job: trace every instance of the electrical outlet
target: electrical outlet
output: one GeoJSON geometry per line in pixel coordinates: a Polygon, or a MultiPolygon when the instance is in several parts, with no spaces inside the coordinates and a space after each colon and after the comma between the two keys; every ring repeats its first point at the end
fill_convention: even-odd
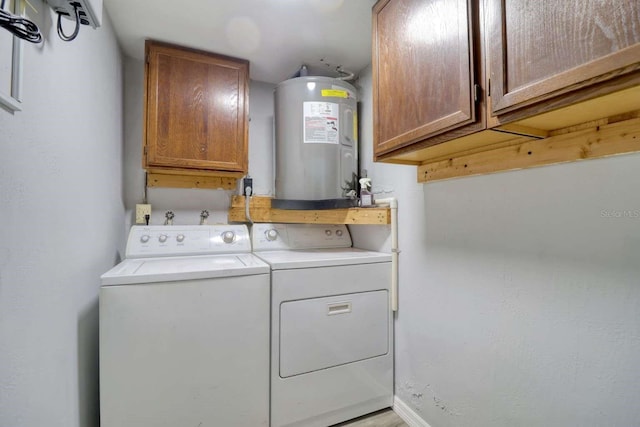
{"type": "Polygon", "coordinates": [[[242,194],[245,195],[250,194],[248,195],[253,195],[253,180],[247,175],[248,176],[243,179],[243,185],[242,194]]]}
{"type": "Polygon", "coordinates": [[[138,224],[146,224],[145,214],[146,215],[151,215],[151,205],[149,204],[136,204],[136,210],[135,223],[138,224]]]}

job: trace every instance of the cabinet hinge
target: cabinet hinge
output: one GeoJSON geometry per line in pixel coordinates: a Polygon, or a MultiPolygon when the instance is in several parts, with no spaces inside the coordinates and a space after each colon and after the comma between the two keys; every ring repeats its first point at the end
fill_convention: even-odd
{"type": "Polygon", "coordinates": [[[479,101],[481,97],[481,89],[480,85],[476,84],[475,83],[473,88],[474,90],[474,102],[479,102],[479,101]]]}

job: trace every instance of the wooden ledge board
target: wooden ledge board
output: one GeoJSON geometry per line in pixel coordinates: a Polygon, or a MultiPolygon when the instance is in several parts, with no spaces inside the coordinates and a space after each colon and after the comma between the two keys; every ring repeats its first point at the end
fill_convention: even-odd
{"type": "MultiPolygon", "coordinates": [[[[390,208],[360,208],[317,210],[287,210],[271,208],[271,197],[253,196],[250,200],[250,213],[252,221],[257,222],[292,223],[344,224],[357,224],[380,225],[390,224],[390,208]]],[[[245,215],[245,198],[241,196],[233,196],[231,206],[228,215],[228,222],[247,222],[245,215]]]]}
{"type": "Polygon", "coordinates": [[[603,157],[640,151],[640,118],[629,119],[604,125],[594,123],[592,127],[564,134],[560,134],[543,139],[523,142],[519,144],[433,162],[426,162],[418,167],[418,182],[427,182],[458,177],[483,174],[555,164],[603,157]]]}
{"type": "Polygon", "coordinates": [[[154,187],[181,188],[216,189],[232,190],[236,189],[236,178],[223,176],[210,176],[188,175],[181,175],[154,173],[150,172],[147,176],[147,187],[154,187]]]}

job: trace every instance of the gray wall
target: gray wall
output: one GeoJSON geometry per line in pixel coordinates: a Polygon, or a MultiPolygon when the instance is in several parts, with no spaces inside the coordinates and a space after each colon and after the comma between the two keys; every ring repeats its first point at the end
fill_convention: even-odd
{"type": "MultiPolygon", "coordinates": [[[[636,363],[640,358],[640,197],[636,186],[640,179],[640,154],[420,185],[413,167],[378,164],[371,162],[371,70],[360,79],[364,97],[362,128],[363,163],[381,196],[397,195],[400,205],[400,310],[396,323],[396,394],[432,426],[522,426],[635,425],[639,421],[640,373],[636,363]]],[[[0,109],[0,222],[0,426],[98,426],[97,294],[100,274],[118,261],[131,214],[123,211],[141,201],[143,185],[140,158],[142,115],[142,62],[126,61],[125,154],[122,150],[122,60],[107,16],[99,31],[85,29],[75,42],[63,43],[56,37],[51,13],[36,1],[42,13],[38,21],[47,38],[43,47],[25,44],[24,111],[12,114],[0,109]]],[[[258,194],[273,193],[272,141],[272,85],[251,82],[250,167],[258,194]]],[[[177,223],[194,222],[200,209],[216,210],[213,220],[224,221],[231,191],[154,189],[149,196],[159,222],[164,208],[178,211],[177,223]]],[[[355,244],[388,251],[388,227],[353,226],[355,244]]]]}
{"type": "Polygon", "coordinates": [[[58,38],[50,9],[37,0],[30,2],[40,10],[37,18],[46,40],[41,47],[25,43],[23,111],[12,114],[0,108],[0,332],[0,427],[65,427],[98,425],[98,322],[97,299],[100,282],[99,276],[119,260],[118,248],[123,245],[122,154],[122,64],[119,48],[107,16],[103,14],[103,26],[97,30],[83,28],[75,42],[65,43],[58,38]]]}
{"type": "MultiPolygon", "coordinates": [[[[367,168],[378,191],[394,189],[399,202],[400,285],[399,312],[396,323],[396,395],[433,427],[464,426],[628,426],[640,424],[640,368],[640,192],[640,154],[417,185],[415,167],[372,163],[371,72],[369,68],[359,80],[365,97],[362,118],[363,167],[367,168]]],[[[354,227],[355,243],[375,249],[388,249],[388,232],[362,226],[354,227]]]]}

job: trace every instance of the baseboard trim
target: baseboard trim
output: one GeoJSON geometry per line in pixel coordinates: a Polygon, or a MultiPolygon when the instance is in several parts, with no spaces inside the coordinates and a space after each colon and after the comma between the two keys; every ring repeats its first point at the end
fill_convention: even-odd
{"type": "Polygon", "coordinates": [[[432,427],[425,421],[405,403],[396,396],[394,396],[393,411],[409,425],[409,427],[432,427]]]}

